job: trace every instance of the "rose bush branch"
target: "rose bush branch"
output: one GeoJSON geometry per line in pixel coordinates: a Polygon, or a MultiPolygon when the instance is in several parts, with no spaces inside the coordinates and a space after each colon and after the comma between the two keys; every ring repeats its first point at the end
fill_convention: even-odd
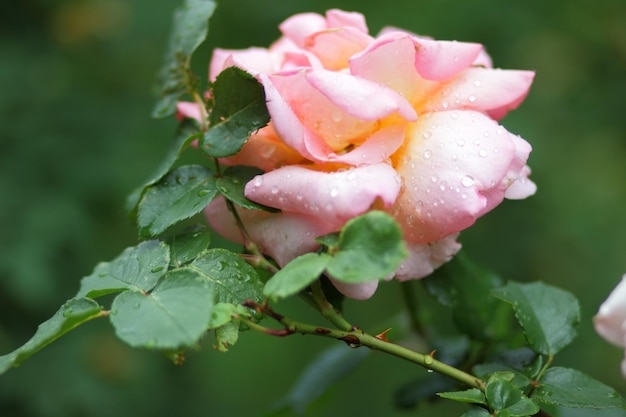
{"type": "Polygon", "coordinates": [[[352,348],[365,347],[392,355],[419,365],[429,370],[437,372],[447,376],[470,387],[485,391],[485,382],[478,378],[437,360],[431,354],[422,354],[391,342],[385,336],[386,332],[374,336],[355,326],[351,326],[350,330],[333,329],[299,322],[288,318],[273,311],[268,304],[258,304],[252,301],[247,301],[244,305],[268,316],[283,325],[285,329],[275,330],[260,326],[247,317],[237,316],[237,318],[252,329],[272,336],[287,336],[292,334],[315,335],[334,339],[342,341],[352,348]]]}

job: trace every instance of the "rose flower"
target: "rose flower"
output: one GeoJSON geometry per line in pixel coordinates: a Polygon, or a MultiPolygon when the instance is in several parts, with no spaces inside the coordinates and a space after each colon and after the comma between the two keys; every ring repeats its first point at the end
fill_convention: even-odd
{"type": "MultiPolygon", "coordinates": [[[[387,27],[376,37],[370,36],[363,15],[330,9],[325,17],[314,13],[296,14],[279,25],[283,36],[267,49],[214,50],[208,77],[213,81],[224,68],[236,66],[253,75],[263,86],[272,122],[252,136],[238,155],[225,159],[224,163],[255,166],[266,172],[247,183],[244,194],[253,201],[282,210],[279,214],[237,209],[252,240],[282,267],[294,257],[319,249],[315,237],[339,230],[350,219],[373,209],[384,210],[395,218],[402,228],[409,255],[394,274],[398,280],[422,278],[450,259],[460,248],[456,235],[506,198],[519,199],[532,195],[537,188],[528,178],[530,171],[526,164],[531,146],[496,122],[523,101],[533,80],[534,72],[494,69],[481,44],[448,41],[437,41],[387,27]]],[[[222,198],[216,200],[205,211],[212,227],[231,240],[243,240],[222,198]]],[[[379,283],[349,284],[333,281],[345,295],[362,300],[372,295],[379,283]]],[[[179,103],[179,117],[198,117],[189,103],[179,103]]]]}
{"type": "MultiPolygon", "coordinates": [[[[598,312],[594,318],[595,331],[611,344],[622,348],[626,347],[626,275],[624,275],[621,281],[601,305],[598,312]]],[[[626,353],[621,365],[622,373],[626,379],[626,353]]]]}

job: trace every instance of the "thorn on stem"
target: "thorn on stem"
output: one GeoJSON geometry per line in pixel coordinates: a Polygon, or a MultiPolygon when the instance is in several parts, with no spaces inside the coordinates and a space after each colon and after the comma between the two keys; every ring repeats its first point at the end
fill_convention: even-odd
{"type": "Polygon", "coordinates": [[[380,333],[374,336],[375,338],[386,342],[390,342],[387,338],[386,336],[389,331],[391,331],[392,328],[387,328],[387,329],[380,333]]]}

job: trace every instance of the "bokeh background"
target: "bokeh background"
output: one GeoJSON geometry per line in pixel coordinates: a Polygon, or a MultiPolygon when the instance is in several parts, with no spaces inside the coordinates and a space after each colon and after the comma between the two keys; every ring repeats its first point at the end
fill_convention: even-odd
{"type": "MultiPolygon", "coordinates": [[[[539,191],[531,200],[506,202],[461,235],[466,253],[508,279],[547,281],[579,296],[583,313],[579,338],[561,354],[557,364],[577,367],[626,394],[626,384],[618,370],[623,353],[594,335],[591,323],[594,312],[626,270],[626,2],[620,0],[385,0],[222,0],[210,23],[209,42],[195,55],[194,66],[203,75],[213,46],[241,48],[253,45],[265,46],[278,37],[277,23],[294,13],[336,7],[365,13],[372,33],[389,24],[432,37],[484,43],[497,67],[536,70],[536,80],[525,104],[502,121],[506,128],[526,138],[534,147],[530,162],[539,191]]],[[[36,327],[77,291],[80,277],[87,275],[98,261],[110,259],[135,242],[136,232],[124,212],[124,197],[150,174],[163,156],[176,126],[173,120],[150,120],[156,71],[160,65],[176,0],[25,0],[0,4],[0,355],[15,349],[32,335],[36,327]]],[[[108,322],[103,320],[80,327],[0,378],[0,417],[140,416],[260,416],[288,391],[305,365],[334,342],[296,336],[279,340],[249,332],[225,355],[209,348],[189,355],[184,366],[176,367],[158,353],[130,349],[116,339],[108,322]]],[[[402,412],[393,407],[394,390],[425,372],[395,359],[372,354],[359,369],[331,390],[310,415],[417,416],[460,414],[427,406],[402,412]]],[[[400,310],[398,286],[387,283],[369,303],[348,302],[346,315],[363,326],[380,322],[400,310]]],[[[571,410],[564,416],[591,416],[595,413],[571,410]]],[[[308,312],[289,305],[284,308],[306,318],[308,312]]],[[[626,414],[612,411],[597,416],[622,416],[626,414]]]]}

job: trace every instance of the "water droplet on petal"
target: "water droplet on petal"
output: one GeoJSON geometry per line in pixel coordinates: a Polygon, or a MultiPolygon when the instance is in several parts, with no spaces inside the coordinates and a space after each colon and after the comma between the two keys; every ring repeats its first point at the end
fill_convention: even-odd
{"type": "Polygon", "coordinates": [[[473,184],[474,186],[474,178],[468,175],[461,177],[461,184],[465,187],[471,187],[473,184]]]}
{"type": "Polygon", "coordinates": [[[432,132],[428,131],[425,131],[423,134],[423,138],[426,139],[430,138],[432,136],[432,132]]]}
{"type": "Polygon", "coordinates": [[[435,174],[431,177],[431,181],[434,183],[437,182],[439,178],[437,174],[435,174]]]}
{"type": "Polygon", "coordinates": [[[457,141],[457,145],[460,147],[463,147],[465,145],[465,141],[464,139],[460,139],[457,141]]]}
{"type": "Polygon", "coordinates": [[[480,157],[486,157],[488,153],[486,149],[480,149],[478,153],[480,157]]]}
{"type": "Polygon", "coordinates": [[[254,186],[258,187],[262,185],[263,183],[263,177],[259,176],[257,176],[256,178],[255,176],[254,183],[253,181],[254,186]]]}
{"type": "Polygon", "coordinates": [[[330,196],[332,197],[336,197],[338,194],[338,190],[336,188],[332,188],[330,191],[330,196]]]}
{"type": "Polygon", "coordinates": [[[346,177],[346,179],[350,181],[355,179],[357,175],[356,174],[355,172],[350,172],[346,177]]]}
{"type": "Polygon", "coordinates": [[[303,200],[303,196],[299,191],[296,196],[296,198],[298,201],[302,201],[303,200]]]}
{"type": "Polygon", "coordinates": [[[474,103],[476,101],[476,97],[475,95],[471,95],[468,97],[468,101],[471,103],[474,103]]]}
{"type": "Polygon", "coordinates": [[[473,83],[474,86],[476,87],[480,87],[481,85],[481,81],[477,80],[476,79],[473,83]]]}
{"type": "Polygon", "coordinates": [[[432,155],[432,151],[428,149],[426,150],[425,150],[423,155],[425,159],[429,159],[432,155]]]}
{"type": "Polygon", "coordinates": [[[451,118],[453,119],[457,119],[459,116],[458,112],[454,112],[451,114],[451,118]]]}
{"type": "Polygon", "coordinates": [[[272,186],[271,191],[272,194],[277,194],[278,192],[278,187],[276,186],[272,186]]]}

